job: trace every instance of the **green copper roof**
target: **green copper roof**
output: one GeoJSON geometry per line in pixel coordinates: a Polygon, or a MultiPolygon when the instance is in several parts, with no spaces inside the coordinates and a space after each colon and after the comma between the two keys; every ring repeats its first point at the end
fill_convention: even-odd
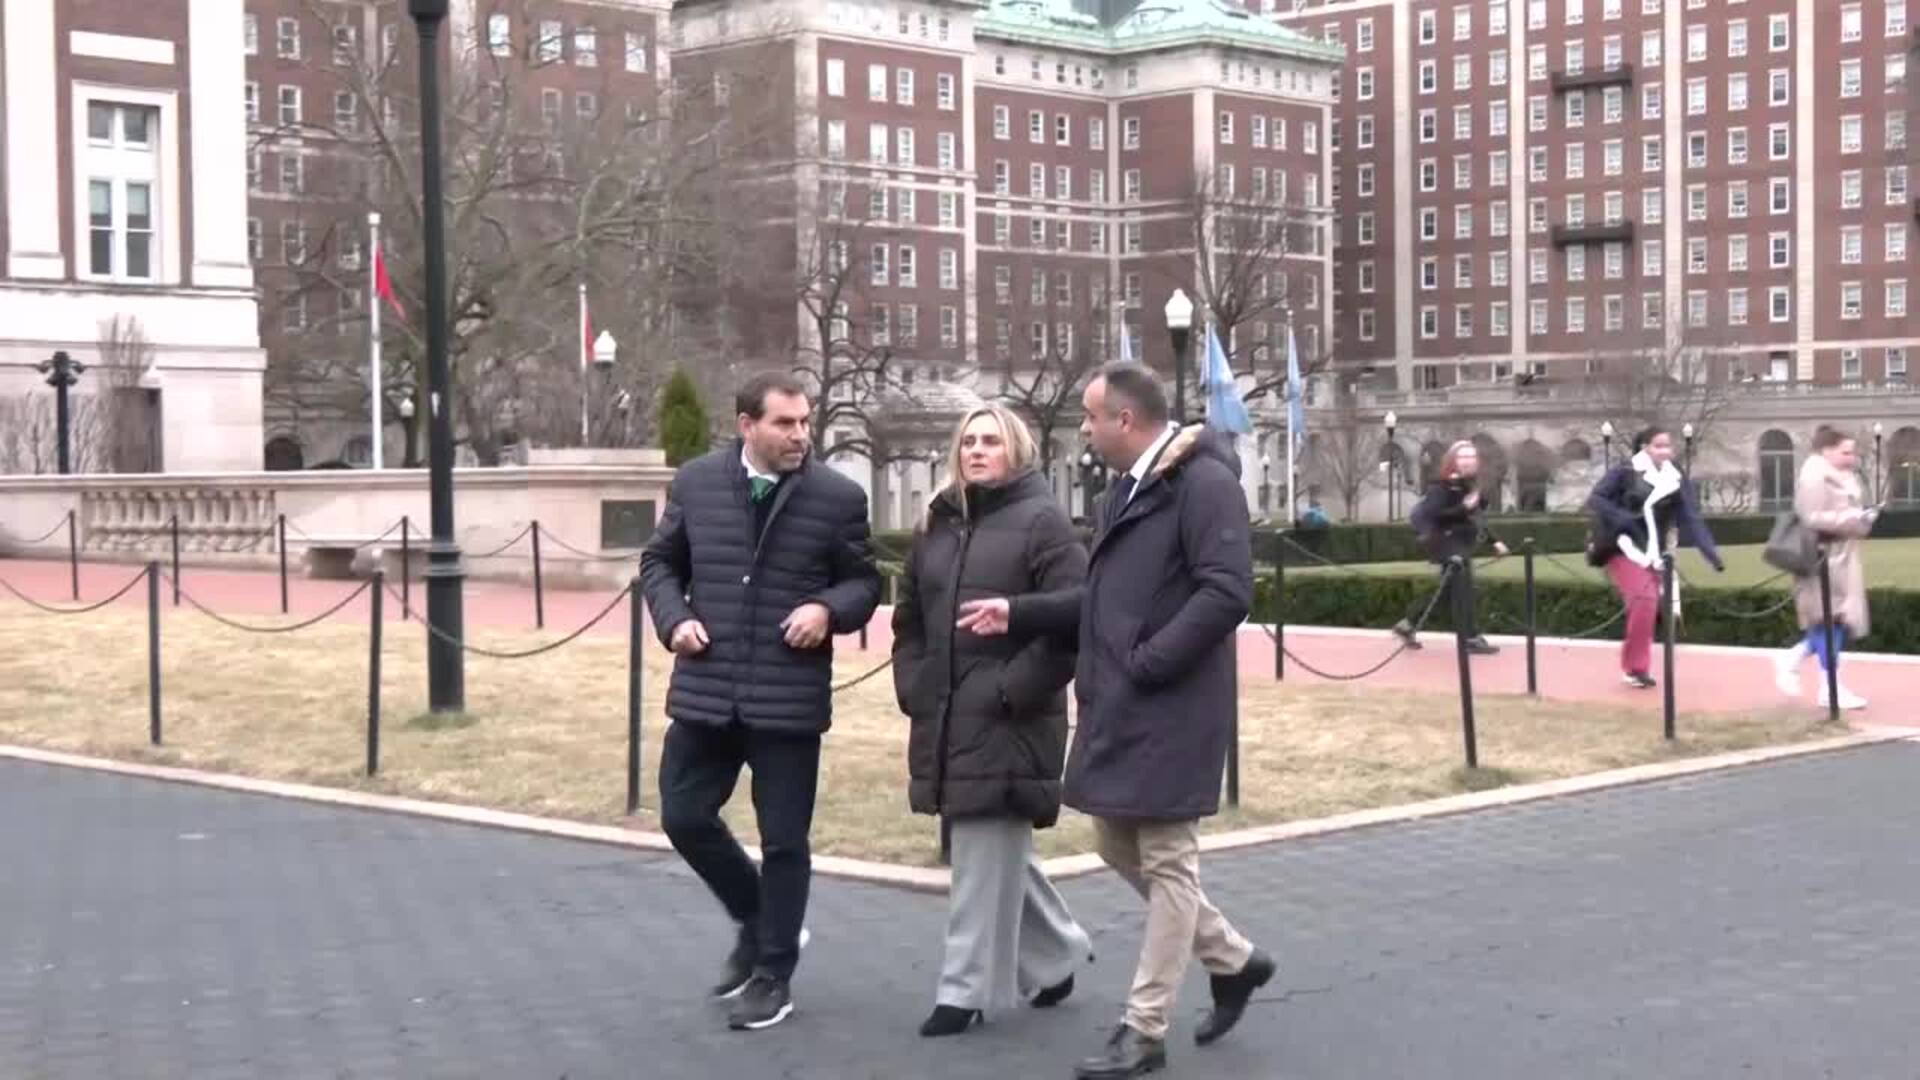
{"type": "Polygon", "coordinates": [[[974,21],[977,35],[1086,52],[1126,54],[1199,44],[1225,45],[1335,64],[1344,61],[1344,48],[1316,40],[1226,0],[994,0],[974,21]]]}

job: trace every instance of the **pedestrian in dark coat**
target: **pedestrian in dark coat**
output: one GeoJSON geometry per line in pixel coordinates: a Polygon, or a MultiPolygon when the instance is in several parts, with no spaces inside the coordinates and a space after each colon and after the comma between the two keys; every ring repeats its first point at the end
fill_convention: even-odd
{"type": "Polygon", "coordinates": [[[659,636],[676,655],[666,706],[670,719],[659,772],[662,827],[679,853],[716,895],[740,929],[714,995],[735,1000],[728,1022],[737,1029],[758,1029],[778,1023],[792,1012],[789,982],[797,964],[810,880],[810,827],[816,795],[821,736],[831,724],[832,634],[857,632],[871,618],[879,599],[880,579],[871,555],[867,502],[861,487],[809,456],[811,406],[805,385],[782,373],[750,380],[737,399],[740,440],[679,467],[661,522],[640,558],[644,592],[659,636]],[[720,817],[744,766],[750,766],[762,857],[757,869],[720,817]]]}
{"type": "Polygon", "coordinates": [[[1165,393],[1155,376],[1139,365],[1121,364],[1105,367],[1083,394],[1083,437],[1118,474],[1103,504],[1090,562],[1075,684],[1079,715],[1065,775],[1065,802],[1095,818],[1100,855],[1148,902],[1145,938],[1122,1023],[1102,1053],[1079,1064],[1082,1078],[1133,1077],[1164,1067],[1171,1009],[1190,959],[1197,957],[1211,976],[1213,1007],[1195,1033],[1206,1046],[1236,1026],[1255,990],[1274,975],[1274,960],[1242,937],[1210,902],[1199,884],[1198,819],[1216,813],[1228,744],[1237,721],[1237,632],[1250,611],[1253,594],[1249,518],[1235,454],[1226,436],[1170,426],[1165,393]]]}
{"type": "Polygon", "coordinates": [[[908,758],[911,806],[916,812],[944,815],[950,830],[952,871],[945,955],[933,1012],[921,1026],[922,1036],[957,1035],[982,1018],[985,1009],[1008,1007],[1027,997],[1040,1007],[1056,1004],[1072,991],[1074,969],[1089,956],[1089,937],[1072,917],[1033,853],[1033,829],[1052,826],[1058,817],[1067,725],[1065,689],[1072,675],[1087,553],[1045,478],[1033,470],[1036,445],[1026,425],[1005,406],[985,405],[962,418],[949,457],[949,483],[935,497],[911,551],[893,617],[896,694],[911,723],[908,758]]]}
{"type": "MultiPolygon", "coordinates": [[[[1485,524],[1486,507],[1479,488],[1480,461],[1477,447],[1469,440],[1454,442],[1444,456],[1436,476],[1410,514],[1410,523],[1429,560],[1440,568],[1442,587],[1438,598],[1421,598],[1416,605],[1423,613],[1441,604],[1452,605],[1456,598],[1455,590],[1465,590],[1468,602],[1464,606],[1465,625],[1456,627],[1456,632],[1465,636],[1470,653],[1489,656],[1500,651],[1478,632],[1473,610],[1473,555],[1483,541],[1490,542],[1496,554],[1505,556],[1509,549],[1485,524]],[[1460,559],[1459,569],[1449,572],[1452,559],[1460,559]]],[[[1411,612],[1392,629],[1408,648],[1418,649],[1416,617],[1411,612]]]]}

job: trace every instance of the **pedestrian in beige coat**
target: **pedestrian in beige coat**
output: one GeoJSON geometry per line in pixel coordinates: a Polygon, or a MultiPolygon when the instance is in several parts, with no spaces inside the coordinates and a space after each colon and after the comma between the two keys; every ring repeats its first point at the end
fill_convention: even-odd
{"type": "MultiPolygon", "coordinates": [[[[1795,586],[1797,616],[1805,637],[1782,655],[1777,666],[1777,680],[1782,692],[1797,698],[1801,692],[1799,669],[1809,655],[1820,657],[1823,673],[1838,662],[1840,648],[1866,637],[1871,630],[1862,540],[1870,533],[1880,508],[1865,506],[1858,474],[1856,440],[1842,432],[1824,425],[1814,433],[1813,452],[1802,465],[1796,482],[1794,510],[1802,525],[1817,535],[1827,556],[1833,624],[1831,657],[1818,573],[1797,579],[1795,586]]],[[[1867,700],[1841,686],[1837,695],[1841,709],[1864,709],[1867,700]]],[[[1819,704],[1829,706],[1827,682],[1822,680],[1819,704]]]]}

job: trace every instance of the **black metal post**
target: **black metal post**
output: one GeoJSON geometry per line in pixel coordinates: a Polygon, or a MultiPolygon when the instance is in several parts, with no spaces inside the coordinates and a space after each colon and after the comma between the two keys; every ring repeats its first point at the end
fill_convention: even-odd
{"type": "Polygon", "coordinates": [[[1452,558],[1452,579],[1449,583],[1453,601],[1458,676],[1466,765],[1469,769],[1477,768],[1477,748],[1470,657],[1466,627],[1470,626],[1473,601],[1471,582],[1461,557],[1452,558]]]}
{"type": "Polygon", "coordinates": [[[406,622],[410,617],[411,548],[410,527],[410,517],[403,515],[401,525],[402,547],[402,563],[401,567],[402,587],[402,619],[406,622]]]}
{"type": "Polygon", "coordinates": [[[1675,569],[1673,553],[1669,550],[1662,555],[1662,617],[1664,628],[1662,647],[1663,661],[1663,734],[1671,742],[1676,736],[1675,641],[1677,619],[1674,612],[1675,569]]]}
{"type": "Polygon", "coordinates": [[[1285,666],[1284,631],[1284,570],[1286,558],[1286,529],[1276,532],[1274,564],[1275,569],[1273,595],[1274,676],[1277,682],[1284,680],[1285,666]]]}
{"type": "Polygon", "coordinates": [[[939,832],[939,861],[942,866],[951,866],[952,841],[951,836],[951,819],[943,813],[940,817],[939,832]]]}
{"type": "Polygon", "coordinates": [[[1838,695],[1836,640],[1832,603],[1829,555],[1823,551],[1818,568],[1823,621],[1822,628],[1825,644],[1824,671],[1829,708],[1830,722],[1840,723],[1840,703],[1838,695]]]}
{"type": "Polygon", "coordinates": [[[1389,425],[1387,429],[1387,472],[1388,476],[1387,493],[1387,518],[1390,523],[1395,520],[1397,476],[1397,444],[1395,440],[1396,427],[1389,425]]]}
{"type": "Polygon", "coordinates": [[[283,616],[290,612],[289,597],[288,557],[286,543],[286,517],[283,513],[278,515],[276,523],[279,570],[280,603],[283,616]]]}
{"type": "Polygon", "coordinates": [[[1611,469],[1611,445],[1613,437],[1611,434],[1603,434],[1603,469],[1611,469]]]}
{"type": "Polygon", "coordinates": [[[1885,482],[1882,452],[1883,434],[1876,423],[1874,434],[1874,449],[1872,471],[1871,497],[1874,505],[1880,504],[1884,498],[1883,491],[1885,482]]]}
{"type": "Polygon", "coordinates": [[[148,636],[149,652],[148,674],[149,678],[149,736],[151,745],[158,746],[162,744],[162,710],[160,648],[160,563],[156,560],[148,563],[149,632],[148,636]]]}
{"type": "Polygon", "coordinates": [[[1238,808],[1240,804],[1240,758],[1238,710],[1234,709],[1230,716],[1230,737],[1226,769],[1226,799],[1230,808],[1238,808]]]}
{"type": "Polygon", "coordinates": [[[1532,536],[1523,540],[1525,630],[1525,649],[1527,692],[1530,696],[1538,696],[1537,679],[1537,600],[1535,570],[1536,542],[1532,536]]]}
{"type": "Polygon", "coordinates": [[[1686,476],[1690,477],[1694,453],[1694,436],[1687,433],[1684,437],[1684,460],[1683,469],[1686,476]]]}
{"type": "Polygon", "coordinates": [[[180,524],[177,513],[170,518],[171,563],[172,571],[172,606],[179,607],[181,600],[180,565],[181,556],[180,547],[180,524]]]}
{"type": "Polygon", "coordinates": [[[71,588],[72,600],[77,603],[81,600],[77,532],[77,512],[70,509],[67,516],[71,588]]]}
{"type": "Polygon", "coordinates": [[[56,350],[49,360],[36,365],[38,371],[47,377],[45,383],[54,389],[56,400],[56,457],[58,474],[65,475],[71,473],[71,419],[69,390],[77,381],[77,375],[85,370],[85,364],[74,360],[63,350],[56,350]]]}
{"type": "Polygon", "coordinates": [[[454,526],[453,468],[454,446],[450,411],[451,383],[448,349],[446,251],[440,84],[440,31],[449,10],[448,0],[407,0],[418,31],[424,276],[428,396],[431,535],[426,576],[428,624],[440,633],[429,632],[427,646],[430,711],[455,712],[464,708],[463,597],[464,568],[454,526]]]}
{"type": "Polygon", "coordinates": [[[1187,365],[1187,356],[1190,334],[1190,329],[1185,327],[1177,328],[1170,327],[1175,377],[1174,421],[1182,426],[1187,422],[1186,399],[1187,365]]]}
{"type": "Polygon", "coordinates": [[[543,570],[539,523],[536,519],[531,526],[532,558],[536,628],[544,629],[544,603],[543,570]]]}
{"type": "Polygon", "coordinates": [[[379,765],[380,739],[382,662],[384,569],[375,568],[370,589],[371,600],[367,738],[366,745],[366,775],[371,778],[377,774],[379,765]]]}
{"type": "Polygon", "coordinates": [[[627,710],[628,736],[626,814],[635,815],[640,807],[642,709],[644,666],[644,603],[640,578],[636,576],[630,584],[628,596],[630,615],[629,638],[629,669],[627,710]]]}

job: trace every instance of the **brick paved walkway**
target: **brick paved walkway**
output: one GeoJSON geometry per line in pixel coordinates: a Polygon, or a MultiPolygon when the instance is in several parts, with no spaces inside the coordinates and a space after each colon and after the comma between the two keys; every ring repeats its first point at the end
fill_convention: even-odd
{"type": "MultiPolygon", "coordinates": [[[[726,940],[708,897],[671,857],[22,763],[0,763],[0,1074],[10,1078],[616,1078],[790,1077],[822,1080],[1062,1077],[1114,1017],[1141,933],[1141,910],[1108,876],[1068,882],[1066,892],[1102,956],[1063,1009],[1010,1014],[963,1038],[927,1044],[912,1033],[930,1002],[943,908],[941,899],[834,881],[818,881],[795,1019],[775,1032],[735,1036],[698,996],[726,940]]],[[[1280,957],[1283,972],[1228,1043],[1200,1052],[1189,1041],[1205,983],[1192,977],[1174,1030],[1172,1076],[1187,1078],[1553,1078],[1908,1077],[1920,1058],[1920,1029],[1913,1024],[1913,973],[1920,968],[1920,865],[1911,852],[1920,823],[1920,745],[1895,744],[1459,817],[1373,829],[1209,858],[1207,884],[1222,908],[1280,957]]]]}

